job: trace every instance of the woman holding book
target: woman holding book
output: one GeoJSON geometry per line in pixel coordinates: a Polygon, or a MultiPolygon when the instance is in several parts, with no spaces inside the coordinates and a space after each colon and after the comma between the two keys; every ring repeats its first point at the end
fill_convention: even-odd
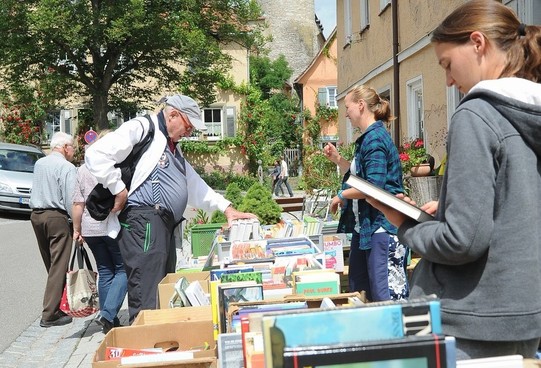
{"type": "MultiPolygon", "coordinates": [[[[368,204],[363,194],[352,187],[338,191],[338,195],[331,199],[330,211],[335,213],[340,205],[348,199],[353,199],[351,203],[355,221],[351,243],[348,274],[350,291],[365,291],[369,301],[397,300],[407,297],[408,291],[405,263],[407,248],[397,240],[396,227],[390,224],[382,213],[368,204]]],[[[397,150],[384,124],[393,119],[388,102],[380,97],[373,88],[362,85],[352,89],[345,98],[346,115],[354,126],[363,132],[356,142],[354,159],[350,162],[341,157],[335,146],[329,143],[323,151],[327,158],[339,166],[343,173],[349,171],[394,194],[403,192],[401,164],[397,150]]]]}
{"type": "Polygon", "coordinates": [[[511,9],[494,0],[474,0],[464,4],[451,13],[433,32],[432,40],[439,64],[445,69],[447,85],[456,87],[466,94],[451,119],[447,145],[447,166],[438,203],[428,203],[421,208],[436,214],[436,220],[418,223],[374,200],[369,202],[383,211],[391,222],[398,227],[399,238],[422,257],[413,274],[411,298],[435,293],[441,300],[441,310],[444,334],[456,336],[457,359],[477,358],[517,354],[532,359],[538,347],[541,329],[541,258],[539,230],[541,226],[541,177],[540,172],[541,138],[541,27],[522,24],[511,9]]]}

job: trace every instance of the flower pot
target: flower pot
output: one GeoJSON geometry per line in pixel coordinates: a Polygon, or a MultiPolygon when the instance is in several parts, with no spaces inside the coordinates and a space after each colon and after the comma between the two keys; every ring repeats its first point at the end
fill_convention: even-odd
{"type": "Polygon", "coordinates": [[[427,176],[431,173],[431,168],[429,163],[425,163],[427,164],[421,164],[411,167],[410,172],[411,176],[414,177],[418,177],[427,176]]]}

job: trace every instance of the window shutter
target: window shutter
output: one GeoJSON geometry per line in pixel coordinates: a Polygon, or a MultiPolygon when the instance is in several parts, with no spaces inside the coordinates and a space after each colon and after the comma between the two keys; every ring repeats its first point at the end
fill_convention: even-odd
{"type": "Polygon", "coordinates": [[[226,124],[225,135],[228,137],[234,137],[235,135],[235,108],[233,107],[227,107],[226,110],[226,124]]]}
{"type": "Polygon", "coordinates": [[[326,106],[327,104],[327,89],[325,88],[319,88],[318,91],[318,101],[321,107],[322,106],[326,106]]]}

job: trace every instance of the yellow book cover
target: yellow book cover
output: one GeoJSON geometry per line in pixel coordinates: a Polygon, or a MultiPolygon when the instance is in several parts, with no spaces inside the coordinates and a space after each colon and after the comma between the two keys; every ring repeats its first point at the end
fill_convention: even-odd
{"type": "Polygon", "coordinates": [[[213,329],[214,333],[214,338],[216,342],[218,340],[219,328],[220,324],[219,317],[219,312],[218,289],[218,285],[222,282],[219,280],[213,280],[209,282],[210,296],[212,316],[213,329]]]}

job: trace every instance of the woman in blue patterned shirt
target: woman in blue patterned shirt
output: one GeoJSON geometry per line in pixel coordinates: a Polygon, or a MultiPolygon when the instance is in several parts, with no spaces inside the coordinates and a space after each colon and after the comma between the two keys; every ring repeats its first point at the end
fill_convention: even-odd
{"type": "MultiPolygon", "coordinates": [[[[344,201],[352,199],[351,204],[356,215],[349,257],[349,291],[365,291],[369,301],[398,300],[408,297],[408,289],[405,264],[407,256],[407,248],[398,241],[396,234],[397,228],[390,224],[382,213],[367,203],[363,194],[352,187],[338,192],[331,202],[331,210],[333,214],[344,201]]],[[[343,173],[349,171],[394,194],[403,192],[402,173],[398,152],[384,124],[393,119],[388,101],[380,97],[373,88],[362,85],[353,88],[345,97],[346,115],[353,127],[359,128],[362,133],[356,141],[354,158],[351,163],[342,157],[334,145],[328,144],[324,149],[325,156],[338,165],[343,173]]]]}

